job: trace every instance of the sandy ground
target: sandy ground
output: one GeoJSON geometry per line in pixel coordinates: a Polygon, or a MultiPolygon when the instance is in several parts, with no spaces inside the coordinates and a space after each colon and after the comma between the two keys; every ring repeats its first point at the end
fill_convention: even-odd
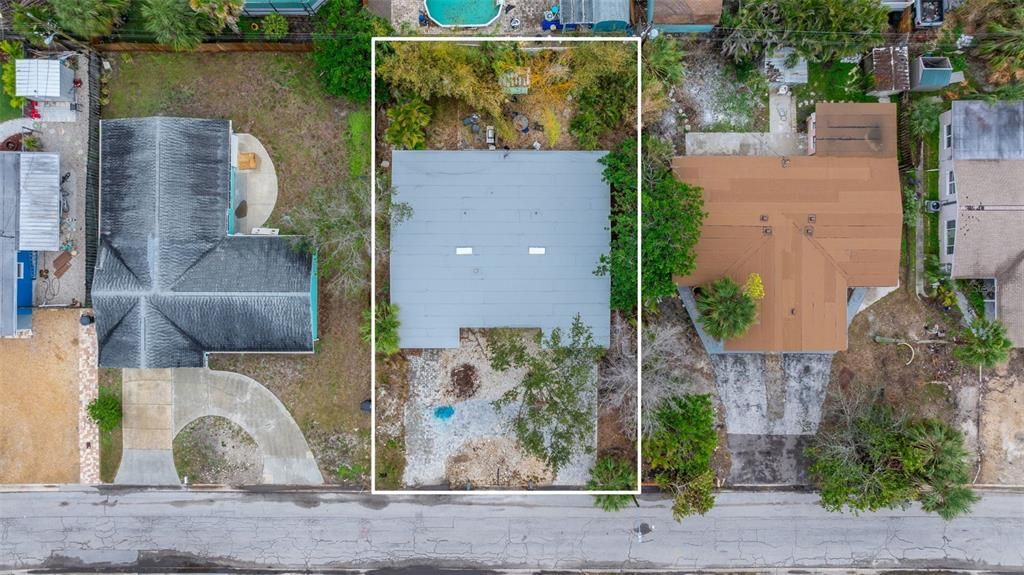
{"type": "Polygon", "coordinates": [[[262,481],[262,455],[258,445],[241,427],[222,417],[209,416],[198,419],[183,428],[175,438],[174,443],[175,465],[180,478],[188,477],[189,483],[200,483],[234,485],[255,485],[262,481]]]}
{"type": "Polygon", "coordinates": [[[80,311],[76,309],[37,310],[34,316],[34,334],[31,338],[0,340],[0,425],[0,483],[77,483],[79,478],[78,413],[78,340],[80,311]]]}
{"type": "Polygon", "coordinates": [[[979,482],[1020,485],[1024,484],[1024,350],[1016,350],[1009,364],[995,370],[992,377],[987,380],[981,401],[979,433],[982,452],[979,482]]]}

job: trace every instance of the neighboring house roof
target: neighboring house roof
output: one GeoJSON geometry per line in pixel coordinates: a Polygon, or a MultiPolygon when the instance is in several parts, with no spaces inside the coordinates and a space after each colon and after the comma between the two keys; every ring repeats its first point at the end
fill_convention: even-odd
{"type": "Polygon", "coordinates": [[[17,329],[17,251],[57,251],[59,247],[60,204],[59,179],[59,155],[50,153],[14,152],[1,152],[0,157],[0,337],[13,336],[17,329]]]}
{"type": "Polygon", "coordinates": [[[310,352],[313,348],[311,283],[313,275],[312,256],[296,247],[297,238],[270,236],[227,236],[231,187],[230,122],[218,120],[163,118],[144,118],[101,121],[101,200],[100,247],[92,289],[99,338],[101,366],[143,368],[195,367],[204,365],[204,352],[310,352]]]}
{"type": "Polygon", "coordinates": [[[602,255],[609,253],[610,188],[602,179],[601,152],[541,151],[394,151],[392,161],[392,182],[396,190],[395,201],[410,205],[412,217],[391,227],[390,300],[400,308],[400,344],[405,348],[458,348],[461,328],[503,327],[542,328],[546,333],[557,327],[568,328],[577,313],[592,330],[596,344],[608,346],[610,323],[610,279],[593,274],[602,255]],[[545,248],[545,255],[528,255],[530,247],[545,248]],[[472,248],[472,255],[455,255],[458,247],[472,248]]]}
{"type": "Polygon", "coordinates": [[[817,103],[815,110],[815,123],[814,146],[815,154],[831,156],[878,157],[897,157],[897,117],[895,104],[869,103],[817,103]]]}
{"type": "Polygon", "coordinates": [[[847,291],[849,287],[897,286],[902,222],[899,171],[895,157],[817,156],[786,157],[690,156],[674,158],[673,169],[678,180],[703,187],[706,216],[697,248],[695,273],[674,279],[682,286],[701,286],[727,275],[742,284],[751,273],[761,274],[767,296],[759,303],[759,319],[744,336],[724,343],[729,352],[828,352],[847,348],[847,291]]]}
{"type": "Polygon", "coordinates": [[[567,25],[578,24],[595,24],[603,22],[630,22],[629,4],[628,0],[560,0],[559,17],[562,23],[567,25]]]}
{"type": "Polygon", "coordinates": [[[654,3],[653,18],[653,24],[708,24],[715,25],[719,23],[722,11],[722,0],[648,0],[654,3]]]}
{"type": "Polygon", "coordinates": [[[883,92],[902,92],[910,89],[910,64],[907,46],[886,46],[873,48],[871,55],[871,71],[873,83],[872,91],[883,92]]]}
{"type": "Polygon", "coordinates": [[[1024,160],[1024,101],[1000,102],[969,101],[957,100],[952,103],[953,160],[1024,160]]]}
{"type": "Polygon", "coordinates": [[[996,278],[996,290],[997,316],[1007,328],[1008,334],[1016,347],[1024,347],[1024,237],[1024,160],[978,161],[954,160],[957,195],[957,221],[952,276],[956,278],[996,278]]]}

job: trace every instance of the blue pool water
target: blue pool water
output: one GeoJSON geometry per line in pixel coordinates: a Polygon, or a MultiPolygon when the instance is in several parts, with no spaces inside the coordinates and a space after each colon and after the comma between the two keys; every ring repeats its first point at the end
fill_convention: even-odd
{"type": "Polygon", "coordinates": [[[455,409],[451,406],[443,406],[435,408],[434,413],[435,418],[446,420],[450,418],[454,415],[455,409]]]}
{"type": "Polygon", "coordinates": [[[428,13],[434,21],[443,26],[483,26],[488,24],[497,17],[501,9],[501,5],[494,0],[425,0],[428,13]]]}

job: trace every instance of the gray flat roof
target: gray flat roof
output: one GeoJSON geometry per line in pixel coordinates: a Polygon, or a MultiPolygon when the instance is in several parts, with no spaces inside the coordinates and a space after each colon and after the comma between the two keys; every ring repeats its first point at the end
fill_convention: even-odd
{"type": "Polygon", "coordinates": [[[14,336],[17,328],[16,323],[17,303],[16,299],[17,283],[17,269],[16,265],[17,249],[18,171],[17,167],[19,162],[17,154],[0,154],[0,337],[14,336]]]}
{"type": "Polygon", "coordinates": [[[968,101],[958,100],[953,102],[952,108],[953,146],[954,160],[1024,160],[1024,101],[1003,102],[968,101]]]}
{"type": "Polygon", "coordinates": [[[458,348],[460,328],[504,327],[541,328],[546,334],[556,327],[568,328],[577,313],[592,330],[596,344],[608,346],[610,279],[593,273],[601,256],[609,251],[610,191],[602,176],[603,165],[597,161],[606,151],[394,151],[392,162],[392,182],[396,189],[395,201],[409,204],[413,213],[407,221],[391,226],[390,300],[399,306],[401,347],[406,348],[458,348]],[[472,247],[473,255],[456,255],[456,247],[472,247]],[[530,247],[545,248],[545,255],[528,255],[530,247]]]}

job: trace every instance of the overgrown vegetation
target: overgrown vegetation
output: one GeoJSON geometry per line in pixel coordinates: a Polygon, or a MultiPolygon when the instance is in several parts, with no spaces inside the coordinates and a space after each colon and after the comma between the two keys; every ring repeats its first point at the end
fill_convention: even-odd
{"type": "Polygon", "coordinates": [[[852,390],[839,397],[824,425],[820,429],[807,453],[811,461],[810,471],[820,489],[821,505],[828,510],[874,511],[885,508],[894,509],[918,500],[925,511],[934,512],[948,520],[967,512],[977,497],[969,487],[970,475],[962,433],[943,422],[935,419],[905,417],[882,401],[880,393],[874,390],[852,390]]]}
{"type": "Polygon", "coordinates": [[[384,136],[387,142],[401,149],[413,150],[424,149],[426,145],[426,135],[425,131],[432,118],[432,109],[418,97],[413,97],[404,102],[396,104],[388,109],[387,114],[389,124],[384,136]]]}
{"type": "Polygon", "coordinates": [[[90,402],[87,408],[90,417],[97,425],[101,433],[108,433],[120,426],[123,417],[121,400],[118,394],[105,387],[100,387],[98,396],[90,402]]]}
{"type": "MultiPolygon", "coordinates": [[[[609,455],[601,455],[590,471],[591,476],[587,484],[587,489],[593,491],[631,491],[637,489],[637,478],[635,462],[627,459],[609,455]]],[[[595,506],[610,512],[618,511],[628,506],[633,500],[633,496],[624,494],[616,495],[594,495],[595,506]]]]}
{"type": "Polygon", "coordinates": [[[370,100],[372,36],[387,36],[392,30],[386,21],[369,13],[363,6],[361,0],[329,0],[317,13],[314,40],[313,60],[317,74],[325,90],[330,94],[343,97],[356,102],[366,102],[370,100]]]}
{"type": "Polygon", "coordinates": [[[644,157],[642,172],[644,193],[641,202],[643,217],[643,236],[641,292],[643,307],[652,309],[662,297],[674,297],[677,293],[677,288],[672,275],[684,276],[693,272],[695,265],[694,247],[699,239],[705,213],[703,209],[703,192],[701,188],[678,181],[670,169],[671,145],[654,138],[643,138],[644,157]]]}
{"type": "Polygon", "coordinates": [[[625,122],[635,122],[636,102],[636,53],[628,49],[633,46],[617,42],[584,42],[575,45],[570,52],[569,64],[572,69],[572,94],[576,100],[577,110],[570,124],[570,131],[582,149],[599,149],[603,137],[621,126],[625,122]]]}
{"type": "Polygon", "coordinates": [[[363,310],[363,322],[360,327],[360,331],[363,341],[369,344],[373,339],[371,328],[374,323],[376,324],[375,353],[387,356],[400,352],[400,345],[398,331],[400,324],[397,304],[386,302],[378,302],[376,309],[376,316],[375,321],[370,309],[363,310]]]}
{"type": "Polygon", "coordinates": [[[670,106],[668,94],[671,87],[680,83],[684,75],[683,52],[678,41],[666,35],[660,35],[656,38],[647,40],[643,45],[642,55],[643,79],[641,107],[644,125],[655,120],[670,106]]]}
{"type": "Polygon", "coordinates": [[[3,90],[8,99],[11,108],[20,110],[25,102],[25,98],[16,95],[16,60],[24,57],[24,48],[20,42],[15,40],[5,40],[0,43],[0,49],[3,55],[2,74],[3,90]]]}
{"type": "Polygon", "coordinates": [[[191,9],[187,3],[180,0],[144,0],[140,8],[145,30],[150,34],[157,43],[168,45],[177,50],[187,50],[198,46],[203,40],[208,32],[215,31],[216,24],[208,15],[199,13],[191,9]]]}
{"type": "Polygon", "coordinates": [[[594,416],[596,363],[602,355],[601,349],[594,344],[591,330],[577,314],[567,334],[560,328],[554,328],[546,338],[539,331],[535,340],[539,350],[530,352],[520,332],[506,329],[495,330],[488,341],[488,352],[492,369],[502,372],[512,369],[523,369],[525,373],[521,382],[492,403],[497,411],[513,405],[516,409],[511,422],[511,428],[525,452],[544,461],[554,475],[576,455],[591,452],[595,425],[594,416]]]}
{"type": "Polygon", "coordinates": [[[701,314],[700,319],[701,325],[710,336],[721,341],[735,338],[744,335],[757,318],[757,307],[755,299],[742,287],[729,277],[722,277],[708,285],[700,287],[695,294],[697,308],[701,314]]]}
{"type": "Polygon", "coordinates": [[[954,42],[962,35],[974,36],[974,41],[966,53],[982,62],[986,74],[985,81],[995,86],[1024,82],[1024,6],[1017,0],[968,0],[948,14],[943,39],[938,47],[942,53],[962,62],[958,70],[967,68],[962,51],[954,42]]]}
{"type": "Polygon", "coordinates": [[[85,39],[108,35],[113,31],[115,23],[128,8],[131,0],[51,0],[50,5],[52,6],[54,19],[61,29],[72,35],[85,39]]]}
{"type": "Polygon", "coordinates": [[[748,0],[734,13],[723,13],[722,26],[730,31],[722,46],[723,53],[739,60],[755,59],[782,46],[790,46],[807,59],[818,62],[828,62],[862,53],[883,42],[881,33],[887,25],[888,10],[876,0],[748,0]]]}
{"type": "Polygon", "coordinates": [[[647,413],[653,413],[654,429],[643,441],[644,456],[652,476],[659,487],[674,495],[673,516],[677,521],[694,514],[705,514],[714,504],[714,473],[710,466],[712,457],[717,445],[718,437],[714,428],[715,416],[710,396],[703,394],[669,398],[659,404],[657,408],[647,413]]]}
{"type": "Polygon", "coordinates": [[[610,304],[612,309],[628,311],[633,310],[637,304],[637,262],[638,258],[637,225],[638,214],[637,197],[637,140],[631,137],[601,160],[605,167],[603,174],[604,179],[612,188],[612,204],[610,217],[612,238],[609,253],[601,257],[600,264],[595,273],[600,275],[611,274],[610,304]]]}
{"type": "Polygon", "coordinates": [[[267,15],[262,20],[262,26],[265,38],[273,41],[284,39],[289,34],[289,23],[287,18],[281,14],[276,12],[267,15]]]}

